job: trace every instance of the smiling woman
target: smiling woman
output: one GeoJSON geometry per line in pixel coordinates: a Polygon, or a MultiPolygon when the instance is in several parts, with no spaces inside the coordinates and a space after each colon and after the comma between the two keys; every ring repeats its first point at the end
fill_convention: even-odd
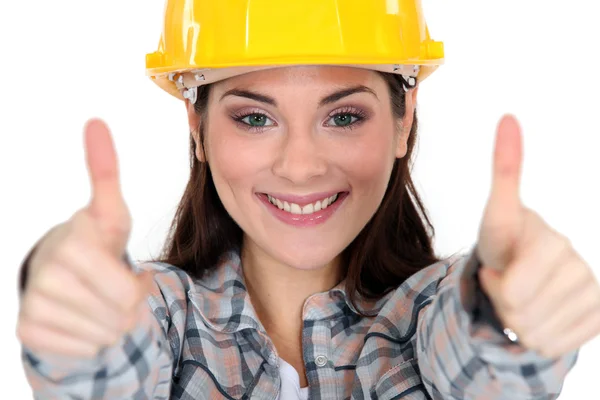
{"type": "Polygon", "coordinates": [[[164,32],[157,52],[147,55],[147,72],[154,82],[185,104],[190,132],[190,177],[160,257],[135,264],[125,253],[131,222],[120,188],[115,151],[106,124],[94,119],[86,127],[86,155],[94,195],[89,205],[49,232],[31,252],[22,269],[22,308],[18,328],[26,374],[38,398],[175,399],[511,399],[556,398],[582,344],[600,331],[600,315],[582,319],[583,312],[600,306],[600,288],[590,280],[589,269],[565,240],[519,202],[518,190],[521,155],[520,129],[511,116],[499,124],[494,163],[494,183],[477,245],[468,254],[439,258],[433,252],[434,230],[411,177],[411,160],[417,138],[417,87],[443,62],[443,45],[430,39],[419,1],[409,0],[338,1],[312,0],[278,2],[226,0],[167,0],[164,32]],[[584,295],[574,300],[571,294],[582,288],[584,295]]]}
{"type": "Polygon", "coordinates": [[[173,224],[174,234],[167,246],[165,256],[158,261],[179,266],[196,276],[217,265],[220,257],[228,250],[242,251],[243,245],[257,245],[274,259],[296,269],[319,269],[328,264],[342,261],[346,266],[342,275],[349,276],[350,298],[357,292],[369,298],[378,298],[420,269],[437,261],[433,254],[427,228],[416,210],[427,216],[410,177],[408,164],[416,139],[417,126],[415,104],[417,89],[405,96],[400,76],[355,68],[298,66],[249,73],[212,85],[200,86],[196,103],[187,105],[193,140],[191,150],[191,177],[173,224]],[[194,246],[185,245],[195,236],[194,246]]]}

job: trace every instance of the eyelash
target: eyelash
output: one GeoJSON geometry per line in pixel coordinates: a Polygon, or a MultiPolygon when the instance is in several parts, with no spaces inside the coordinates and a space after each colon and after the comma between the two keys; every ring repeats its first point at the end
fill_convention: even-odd
{"type": "Polygon", "coordinates": [[[242,121],[246,117],[257,115],[262,116],[271,120],[273,119],[263,112],[257,110],[255,111],[236,113],[232,113],[231,117],[238,126],[243,129],[248,131],[255,132],[261,132],[270,127],[271,126],[252,126],[242,121]]]}
{"type": "MultiPolygon", "coordinates": [[[[331,127],[349,130],[354,129],[364,122],[368,117],[367,113],[364,110],[353,107],[346,106],[331,113],[327,116],[327,121],[339,115],[346,115],[357,119],[350,124],[345,126],[333,126],[331,127]]],[[[244,119],[250,116],[259,115],[272,120],[268,115],[263,112],[257,110],[255,111],[235,113],[230,116],[239,127],[248,131],[257,132],[261,132],[273,125],[265,126],[252,126],[242,121],[244,119]]]]}
{"type": "Polygon", "coordinates": [[[335,128],[341,128],[347,130],[351,130],[357,127],[363,123],[368,117],[367,113],[364,110],[353,107],[347,106],[340,109],[336,110],[328,115],[327,120],[329,120],[337,116],[341,115],[345,115],[356,118],[356,120],[350,124],[345,126],[332,126],[335,128]]]}

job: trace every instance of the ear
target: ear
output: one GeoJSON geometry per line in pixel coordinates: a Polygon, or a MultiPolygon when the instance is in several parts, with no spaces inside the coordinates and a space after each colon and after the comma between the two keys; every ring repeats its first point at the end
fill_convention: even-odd
{"type": "Polygon", "coordinates": [[[195,150],[196,157],[200,162],[204,162],[204,154],[201,141],[199,136],[200,134],[199,130],[199,126],[201,121],[201,117],[196,112],[192,103],[187,99],[185,99],[185,104],[188,117],[188,122],[190,131],[192,134],[194,141],[196,145],[195,150]]]}
{"type": "Polygon", "coordinates": [[[400,131],[398,135],[396,146],[396,158],[402,158],[406,155],[407,151],[407,143],[413,123],[414,111],[416,107],[416,103],[418,90],[418,85],[406,93],[405,100],[406,110],[404,118],[401,120],[401,124],[399,128],[400,131]]]}

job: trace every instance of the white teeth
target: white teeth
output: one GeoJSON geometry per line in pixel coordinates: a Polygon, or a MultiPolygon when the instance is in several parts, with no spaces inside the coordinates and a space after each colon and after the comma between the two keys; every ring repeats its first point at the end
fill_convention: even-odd
{"type": "Polygon", "coordinates": [[[269,202],[280,209],[293,214],[300,215],[300,214],[305,215],[311,214],[325,209],[331,204],[338,198],[338,193],[329,197],[301,207],[295,203],[289,203],[285,201],[282,201],[270,195],[267,195],[269,202]]]}
{"type": "Polygon", "coordinates": [[[302,214],[302,211],[299,205],[295,203],[292,203],[291,206],[291,213],[294,214],[302,214]]]}
{"type": "Polygon", "coordinates": [[[302,214],[312,214],[314,212],[314,208],[313,204],[308,204],[302,208],[302,214]]]}

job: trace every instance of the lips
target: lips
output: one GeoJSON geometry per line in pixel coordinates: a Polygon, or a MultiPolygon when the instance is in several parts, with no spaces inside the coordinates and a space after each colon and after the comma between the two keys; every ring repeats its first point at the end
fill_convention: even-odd
{"type": "Polygon", "coordinates": [[[317,202],[307,204],[302,206],[298,203],[285,201],[270,195],[267,195],[268,199],[270,203],[276,206],[281,210],[297,215],[309,215],[319,211],[324,210],[330,205],[334,203],[338,198],[339,193],[321,199],[316,201],[317,202]]]}
{"type": "Polygon", "coordinates": [[[308,196],[297,196],[278,194],[257,193],[257,196],[271,214],[284,223],[297,227],[305,227],[314,226],[325,222],[341,207],[345,200],[349,196],[349,192],[334,192],[336,191],[313,194],[308,196]]]}

